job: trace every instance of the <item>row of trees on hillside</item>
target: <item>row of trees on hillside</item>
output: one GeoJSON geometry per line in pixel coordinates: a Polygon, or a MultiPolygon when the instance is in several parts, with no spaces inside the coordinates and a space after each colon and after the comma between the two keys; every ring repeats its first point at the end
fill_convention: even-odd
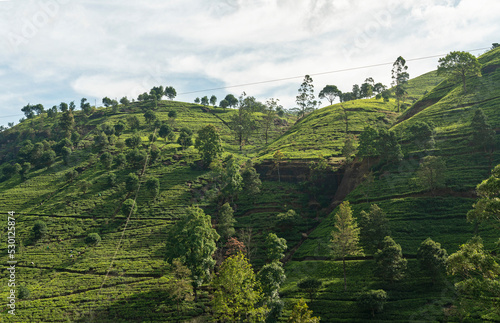
{"type": "Polygon", "coordinates": [[[219,215],[219,223],[214,230],[211,222],[211,218],[198,208],[190,208],[185,216],[170,229],[167,238],[168,248],[167,259],[173,266],[175,280],[171,280],[172,290],[179,290],[181,284],[179,276],[183,276],[183,292],[174,294],[178,301],[182,302],[191,299],[189,295],[194,294],[194,300],[198,297],[198,288],[207,283],[211,284],[213,297],[211,303],[212,316],[223,322],[244,321],[258,321],[277,322],[282,312],[283,304],[279,296],[279,290],[285,279],[284,270],[280,261],[284,256],[284,252],[287,248],[286,241],[272,233],[268,234],[266,238],[267,263],[256,273],[249,262],[245,245],[233,236],[235,232],[233,227],[232,212],[231,206],[227,203],[220,208],[219,215]],[[212,255],[221,254],[218,261],[212,255]]]}

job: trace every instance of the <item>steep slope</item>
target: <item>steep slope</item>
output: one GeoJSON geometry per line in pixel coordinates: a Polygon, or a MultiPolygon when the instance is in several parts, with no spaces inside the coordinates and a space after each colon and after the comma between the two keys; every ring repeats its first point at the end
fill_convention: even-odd
{"type": "MultiPolygon", "coordinates": [[[[386,285],[371,274],[374,264],[369,254],[365,260],[356,259],[349,262],[348,269],[350,291],[346,294],[342,289],[341,263],[330,260],[330,234],[334,225],[333,216],[336,210],[312,232],[294,255],[294,260],[287,265],[287,270],[290,274],[285,291],[287,297],[300,297],[294,283],[306,274],[322,280],[325,287],[321,289],[312,309],[328,321],[363,321],[367,318],[357,311],[354,299],[362,290],[383,288],[389,293],[389,301],[383,313],[376,315],[380,321],[399,320],[405,321],[412,320],[434,321],[445,319],[443,309],[451,304],[453,296],[452,284],[435,288],[420,271],[414,258],[421,242],[428,237],[440,243],[451,253],[473,236],[475,231],[474,226],[466,221],[466,214],[475,200],[474,187],[488,176],[491,168],[500,162],[500,139],[498,126],[500,122],[500,72],[498,63],[500,56],[500,49],[495,49],[480,57],[482,65],[482,76],[468,78],[468,93],[464,94],[461,85],[443,81],[414,104],[391,129],[398,133],[405,157],[400,163],[385,164],[380,163],[372,167],[372,180],[366,180],[347,196],[353,207],[354,215],[359,218],[361,210],[367,211],[371,204],[376,204],[387,213],[392,237],[402,246],[403,252],[409,259],[409,268],[404,282],[391,286],[386,285]],[[495,150],[490,154],[470,144],[472,131],[470,123],[476,108],[481,108],[497,132],[495,150]],[[439,157],[447,165],[444,173],[445,187],[432,191],[419,185],[418,172],[420,159],[430,154],[439,157]],[[435,127],[435,147],[429,150],[422,147],[408,130],[410,126],[418,122],[432,123],[435,127]]],[[[498,233],[491,225],[484,224],[476,228],[490,249],[498,238],[498,233]]]]}
{"type": "MultiPolygon", "coordinates": [[[[165,261],[166,247],[164,240],[166,230],[193,204],[207,205],[202,200],[204,193],[202,189],[209,177],[207,170],[201,170],[191,163],[200,157],[193,147],[184,150],[174,141],[160,137],[154,144],[159,155],[153,162],[150,148],[154,146],[149,137],[155,128],[145,122],[144,112],[152,107],[160,121],[171,124],[177,137],[181,128],[186,127],[196,132],[205,125],[214,124],[221,132],[226,151],[238,151],[238,146],[223,120],[228,119],[233,110],[212,109],[189,103],[160,101],[156,108],[153,102],[137,102],[113,112],[111,108],[99,108],[87,117],[80,111],[74,111],[75,126],[72,132],[80,135],[67,145],[64,140],[64,133],[60,132],[61,112],[53,119],[44,114],[28,120],[0,134],[1,171],[13,163],[29,160],[34,166],[23,179],[18,173],[0,181],[0,211],[14,211],[16,215],[17,255],[16,273],[21,285],[31,290],[27,300],[18,300],[17,307],[19,320],[33,322],[84,321],[87,316],[99,322],[144,320],[163,321],[167,319],[182,320],[201,314],[207,300],[205,291],[198,302],[190,304],[180,313],[175,310],[175,303],[165,292],[167,279],[162,277],[170,271],[165,261]],[[28,145],[27,139],[34,145],[41,143],[44,150],[57,149],[59,141],[71,148],[71,156],[65,161],[60,150],[48,168],[44,163],[37,166],[38,160],[32,151],[26,156],[22,149],[28,145]],[[134,198],[134,192],[127,192],[125,181],[129,173],[138,175],[143,186],[137,196],[138,210],[128,222],[121,209],[122,203],[128,198],[134,198]],[[124,145],[125,140],[135,135],[140,135],[139,153],[149,155],[149,162],[144,169],[143,156],[137,161],[127,159],[124,165],[117,165],[120,154],[129,155],[133,150],[124,145]],[[127,128],[118,136],[107,134],[107,143],[99,147],[95,141],[103,130],[108,130],[123,120],[127,128]],[[37,220],[45,222],[48,229],[46,236],[39,240],[34,240],[32,228],[37,220]],[[159,194],[155,199],[145,186],[146,180],[151,177],[158,178],[160,183],[159,194]],[[98,233],[103,240],[96,246],[88,245],[84,239],[91,233],[98,233]],[[99,158],[108,152],[115,158],[110,168],[105,167],[99,158]],[[141,124],[137,130],[131,130],[127,118],[136,116],[141,124]],[[176,119],[169,118],[169,111],[176,111],[176,119]],[[109,183],[110,173],[116,177],[115,183],[109,183]],[[72,170],[75,175],[67,176],[72,170]]],[[[253,144],[260,145],[264,138],[256,135],[253,144]]],[[[281,132],[278,127],[271,132],[271,140],[281,132]]],[[[6,232],[7,221],[0,223],[1,232],[6,232]]],[[[8,254],[4,243],[1,252],[4,260],[8,254]]],[[[291,196],[290,202],[302,197],[291,196]]],[[[6,289],[0,296],[8,297],[6,289]]]]}

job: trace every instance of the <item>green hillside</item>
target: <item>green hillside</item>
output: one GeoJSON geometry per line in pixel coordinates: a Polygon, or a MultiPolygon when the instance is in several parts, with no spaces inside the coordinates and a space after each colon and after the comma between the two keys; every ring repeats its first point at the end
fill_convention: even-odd
{"type": "MultiPolygon", "coordinates": [[[[476,200],[475,188],[500,161],[500,112],[500,48],[481,55],[482,76],[468,78],[468,94],[463,94],[461,86],[430,72],[409,81],[407,101],[411,105],[402,113],[397,112],[395,100],[369,99],[351,101],[318,109],[296,122],[294,116],[275,117],[267,146],[262,129],[255,129],[241,151],[235,135],[229,127],[234,110],[173,101],[148,101],[95,109],[89,114],[74,110],[74,127],[68,132],[63,131],[63,112],[53,116],[43,113],[0,133],[0,209],[3,214],[14,210],[16,221],[16,281],[31,292],[16,303],[16,322],[206,322],[213,314],[211,285],[202,285],[197,299],[176,303],[169,288],[174,280],[173,266],[166,262],[166,253],[174,247],[166,242],[169,230],[186,214],[189,206],[200,206],[212,219],[212,226],[218,229],[222,202],[230,202],[234,210],[236,236],[246,243],[247,254],[256,272],[266,263],[266,237],[271,231],[286,239],[288,247],[284,261],[286,280],[279,291],[285,307],[279,321],[286,322],[296,301],[303,297],[321,322],[410,321],[460,321],[451,311],[456,302],[452,277],[436,285],[420,270],[416,257],[419,244],[429,237],[438,242],[451,254],[479,231],[487,250],[493,249],[499,232],[487,222],[476,226],[466,221],[466,215],[476,200]],[[400,245],[409,265],[404,280],[389,285],[375,276],[373,252],[365,252],[364,256],[346,257],[348,289],[344,292],[342,259],[332,258],[330,239],[335,223],[334,216],[343,200],[350,201],[355,220],[375,203],[387,214],[392,238],[400,245]],[[222,139],[221,167],[226,167],[231,153],[241,166],[252,157],[262,180],[259,193],[254,195],[246,187],[241,192],[219,199],[213,197],[220,180],[220,169],[213,165],[211,170],[202,167],[199,151],[192,145],[184,149],[177,141],[183,127],[196,132],[209,124],[215,125],[222,139]],[[394,132],[403,154],[400,162],[357,157],[347,162],[341,151],[349,134],[358,148],[361,135],[367,126],[394,132]],[[494,149],[486,151],[471,144],[471,119],[479,107],[496,131],[494,149]],[[446,166],[442,173],[443,185],[433,190],[420,185],[420,160],[429,155],[438,157],[446,166]],[[368,289],[384,289],[389,297],[384,309],[373,318],[358,307],[358,297],[368,289]],[[422,146],[410,129],[421,122],[432,124],[434,141],[433,147],[422,146]],[[296,285],[305,278],[315,278],[323,282],[313,299],[296,285]],[[169,124],[173,130],[173,137],[150,140],[161,124],[169,124]],[[41,239],[36,239],[33,227],[39,219],[46,223],[48,231],[41,239]],[[122,205],[128,199],[137,199],[137,211],[129,218],[122,205]],[[127,179],[131,173],[139,177],[140,189],[128,189],[127,179]],[[154,110],[158,122],[146,123],[145,111],[154,110]],[[102,240],[96,246],[87,241],[90,233],[98,233],[102,240]],[[148,186],[148,179],[159,180],[158,196],[148,186]],[[126,144],[137,135],[141,138],[136,150],[126,144]],[[296,215],[289,222],[280,215],[294,209],[296,215]],[[285,155],[278,164],[272,157],[278,149],[285,155]],[[138,117],[140,125],[134,130],[128,119],[138,117]],[[23,168],[27,159],[33,167],[24,173],[15,164],[23,168]],[[124,130],[117,134],[114,126],[123,122],[124,130]],[[104,158],[112,155],[113,162],[107,167],[104,158]],[[56,156],[47,157],[52,149],[56,156]]],[[[8,223],[4,220],[0,225],[0,237],[6,242],[8,223]]],[[[5,264],[8,259],[8,248],[3,243],[0,251],[5,264]]],[[[264,113],[254,111],[251,116],[261,125],[264,113]]],[[[7,287],[8,272],[4,271],[1,281],[7,287]]],[[[0,297],[7,299],[9,291],[3,288],[0,297]]]]}

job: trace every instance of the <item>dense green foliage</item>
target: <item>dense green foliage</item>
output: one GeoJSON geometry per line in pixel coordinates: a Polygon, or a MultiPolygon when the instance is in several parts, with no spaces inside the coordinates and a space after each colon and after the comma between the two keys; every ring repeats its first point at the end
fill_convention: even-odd
{"type": "MultiPolygon", "coordinates": [[[[239,101],[217,107],[161,100],[156,89],[134,102],[109,100],[109,107],[92,107],[83,98],[80,111],[70,104],[58,104],[54,109],[32,109],[27,120],[0,132],[0,208],[16,211],[17,273],[30,294],[17,304],[19,321],[36,322],[93,320],[97,322],[140,321],[209,321],[213,315],[211,280],[217,277],[225,258],[244,250],[255,275],[255,290],[262,290],[260,301],[247,311],[261,310],[267,321],[287,321],[299,299],[310,295],[297,285],[307,277],[320,282],[309,308],[325,322],[364,322],[372,319],[372,307],[359,307],[362,294],[383,289],[388,294],[381,312],[374,311],[376,321],[498,321],[498,235],[498,171],[493,166],[500,163],[498,126],[500,48],[493,49],[478,58],[482,75],[466,77],[467,93],[463,92],[463,84],[432,72],[408,81],[400,106],[411,105],[400,114],[391,88],[387,97],[344,101],[306,114],[299,122],[277,106],[268,118],[265,104],[246,99],[251,124],[249,135],[240,142],[232,124],[239,101]],[[350,201],[352,217],[361,227],[359,238],[368,256],[345,256],[345,263],[331,256],[331,236],[342,201],[350,201]],[[377,250],[368,240],[380,221],[382,230],[374,236],[381,237],[387,231],[400,246],[391,244],[400,264],[406,260],[406,274],[392,283],[376,275],[377,262],[370,257],[377,250]],[[218,129],[223,152],[208,169],[201,167],[203,155],[193,146],[201,129],[210,124],[218,129]],[[234,232],[227,242],[216,242],[220,210],[227,201],[231,204],[234,232]],[[266,237],[271,233],[286,241],[287,249],[279,252],[280,261],[267,259],[266,237]],[[436,186],[422,181],[428,156],[441,161],[436,186]],[[366,226],[363,222],[375,203],[386,215],[366,226]],[[127,176],[135,173],[140,190],[127,191],[127,176]],[[47,231],[36,239],[33,227],[36,221],[44,221],[47,231]],[[447,261],[449,278],[442,275],[444,248],[454,257],[447,261]],[[94,232],[103,238],[98,245],[88,245],[84,240],[94,232]],[[176,140],[182,132],[189,135],[192,143],[183,146],[176,140]],[[157,142],[148,141],[155,129],[160,136],[162,126],[169,126],[157,142]],[[188,222],[193,204],[205,211],[188,222]],[[374,140],[363,139],[365,126],[374,129],[374,140]],[[436,260],[436,271],[423,270],[422,263],[436,260]],[[147,123],[145,113],[152,110],[157,119],[147,123]],[[349,288],[345,292],[344,269],[349,279],[349,288]],[[199,256],[185,251],[203,249],[199,256]],[[367,142],[377,143],[364,153],[367,142]],[[472,239],[478,233],[483,240],[472,239]]],[[[368,77],[357,89],[359,97],[377,93],[368,77]]],[[[0,223],[4,239],[8,224],[0,223]]]]}

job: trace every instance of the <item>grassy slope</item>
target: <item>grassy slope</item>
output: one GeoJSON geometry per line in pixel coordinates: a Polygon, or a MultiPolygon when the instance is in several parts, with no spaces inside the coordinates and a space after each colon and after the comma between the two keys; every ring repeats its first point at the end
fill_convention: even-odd
{"type": "MultiPolygon", "coordinates": [[[[374,173],[375,182],[362,184],[346,198],[353,203],[354,216],[359,216],[360,210],[366,210],[375,202],[387,213],[393,238],[401,244],[404,254],[414,257],[420,243],[428,237],[440,242],[450,253],[457,250],[458,246],[473,236],[473,226],[466,222],[465,215],[474,202],[473,190],[478,183],[489,175],[489,170],[500,161],[500,155],[498,151],[491,155],[476,150],[469,145],[471,131],[470,122],[475,109],[482,108],[491,124],[498,127],[500,120],[498,109],[500,102],[500,70],[496,69],[479,77],[473,77],[468,80],[469,94],[463,95],[461,84],[449,84],[446,80],[424,96],[420,101],[431,100],[436,102],[391,128],[400,134],[405,158],[399,165],[376,166],[374,173]],[[447,166],[445,174],[447,189],[437,192],[435,197],[415,184],[419,158],[426,155],[408,136],[405,129],[417,121],[433,122],[436,127],[436,147],[431,153],[444,159],[447,166]]],[[[354,262],[351,266],[360,266],[365,269],[352,269],[349,275],[352,287],[350,294],[339,293],[341,274],[308,274],[322,279],[327,286],[335,285],[337,289],[323,288],[315,306],[316,313],[332,321],[363,321],[362,317],[354,313],[353,297],[366,288],[383,288],[389,291],[390,301],[383,314],[377,317],[382,320],[403,320],[419,319],[430,321],[442,318],[442,305],[450,302],[452,295],[450,286],[444,285],[437,290],[421,288],[418,283],[424,279],[413,264],[406,281],[399,286],[385,286],[369,275],[373,264],[371,260],[354,262]],[[403,289],[410,291],[404,295],[398,292],[403,289]]],[[[329,257],[329,237],[334,224],[333,219],[334,211],[309,237],[293,256],[296,260],[312,257],[329,257]]],[[[498,233],[489,226],[483,225],[478,229],[488,248],[498,239],[498,233]]],[[[288,272],[293,272],[304,266],[326,268],[320,261],[309,264],[295,261],[288,264],[288,272]]],[[[480,61],[487,66],[500,59],[500,49],[482,56],[480,61]]],[[[292,282],[288,281],[286,289],[290,297],[298,297],[298,291],[292,282]]],[[[336,262],[331,265],[338,271],[341,265],[336,262]]],[[[500,139],[497,134],[497,148],[500,139]]]]}
{"type": "MultiPolygon", "coordinates": [[[[316,159],[320,157],[330,157],[332,161],[342,160],[341,151],[346,136],[345,129],[345,115],[341,104],[335,104],[315,111],[299,121],[284,134],[259,153],[259,160],[270,159],[275,151],[279,149],[284,153],[286,159],[316,159]]],[[[347,112],[348,124],[348,133],[357,135],[367,126],[388,127],[394,123],[396,116],[397,118],[395,101],[385,102],[375,99],[347,101],[343,105],[347,112]]],[[[436,75],[436,72],[429,72],[409,81],[408,90],[408,101],[412,102],[418,100],[427,92],[433,89],[442,79],[436,75]]]]}
{"type": "MultiPolygon", "coordinates": [[[[34,245],[28,245],[31,226],[41,216],[19,215],[17,230],[24,243],[18,268],[22,283],[33,291],[28,301],[18,301],[20,319],[28,321],[84,321],[90,311],[100,322],[181,320],[201,314],[208,301],[207,294],[203,291],[199,302],[185,304],[179,313],[164,291],[166,279],[160,277],[168,271],[163,258],[166,247],[162,240],[171,220],[181,214],[187,205],[198,203],[206,207],[209,214],[215,214],[215,208],[201,200],[207,173],[193,170],[186,165],[195,158],[195,150],[177,151],[179,146],[160,139],[156,144],[162,151],[159,161],[147,169],[146,174],[157,176],[161,182],[161,197],[154,204],[143,190],[138,198],[139,210],[130,223],[105,288],[98,293],[124,225],[124,217],[119,213],[113,218],[114,211],[126,195],[122,183],[115,188],[108,188],[105,183],[106,170],[98,163],[86,169],[73,183],[67,184],[63,177],[68,168],[59,161],[49,169],[36,170],[24,184],[17,176],[0,184],[0,209],[33,214],[55,214],[63,217],[43,216],[50,229],[49,237],[34,245]],[[98,247],[87,247],[82,240],[90,232],[99,232],[103,240],[98,247]],[[78,188],[78,182],[85,178],[95,183],[85,195],[78,188]]],[[[375,201],[389,214],[394,239],[402,245],[405,254],[414,255],[420,241],[430,236],[452,251],[471,236],[473,230],[463,219],[473,200],[461,195],[474,187],[487,173],[490,162],[467,146],[467,122],[455,117],[459,110],[448,111],[461,97],[451,89],[442,95],[428,89],[437,81],[434,74],[428,73],[410,82],[415,84],[409,96],[416,99],[432,95],[439,97],[442,107],[433,112],[426,109],[395,126],[400,131],[420,117],[434,120],[436,115],[446,116],[438,125],[437,144],[449,165],[448,184],[457,196],[433,198],[413,185],[417,163],[408,159],[400,166],[385,166],[376,170],[374,183],[358,187],[348,198],[354,205],[355,215],[375,201]],[[365,192],[369,195],[367,204],[365,192]]],[[[341,279],[341,263],[334,261],[298,261],[305,257],[328,257],[328,237],[333,224],[330,217],[323,221],[298,250],[286,267],[288,278],[282,291],[286,306],[285,317],[297,297],[306,296],[297,291],[296,282],[306,276],[316,276],[324,282],[317,299],[310,304],[315,313],[321,315],[323,321],[365,321],[368,317],[357,310],[355,299],[361,290],[367,288],[386,288],[391,299],[379,320],[406,321],[410,319],[433,320],[442,313],[441,305],[450,301],[451,293],[449,286],[431,287],[429,282],[417,272],[415,261],[410,260],[410,278],[405,283],[388,288],[371,276],[372,261],[349,261],[349,292],[343,293],[341,279]]],[[[308,205],[310,199],[303,186],[287,183],[264,182],[261,195],[255,199],[241,194],[238,204],[236,229],[253,227],[256,250],[252,258],[256,265],[262,264],[262,242],[266,233],[271,230],[286,238],[290,247],[301,241],[303,232],[307,232],[322,220],[321,213],[308,205]],[[291,207],[302,216],[292,230],[281,230],[275,226],[275,215],[291,207]]],[[[342,111],[335,105],[313,112],[263,150],[256,152],[263,143],[261,136],[245,147],[245,153],[267,159],[277,149],[282,149],[289,159],[314,159],[320,154],[338,161],[345,128],[342,111]]],[[[167,110],[177,109],[176,129],[186,126],[196,129],[207,123],[216,124],[221,130],[226,151],[237,152],[238,148],[231,134],[218,118],[201,110],[198,105],[176,102],[161,102],[159,110],[160,119],[167,120],[167,110]]],[[[394,102],[385,103],[375,100],[360,100],[346,103],[352,133],[357,134],[368,124],[385,123],[388,127],[395,119],[394,102]]],[[[480,85],[498,85],[498,71],[477,80],[478,84],[467,100],[490,93],[480,85]]],[[[95,126],[105,122],[114,123],[132,113],[136,113],[143,123],[142,111],[136,109],[115,115],[108,114],[88,121],[95,126]]],[[[76,151],[72,159],[70,167],[87,166],[89,149],[76,151]]],[[[491,107],[499,101],[488,101],[481,104],[491,121],[497,124],[499,115],[491,107]]],[[[417,147],[408,141],[403,147],[406,155],[420,156],[417,147]]],[[[135,169],[116,170],[119,184],[125,175],[135,169]]],[[[227,121],[231,111],[215,110],[216,114],[227,121]]],[[[140,131],[145,145],[150,130],[140,131]]],[[[26,122],[16,127],[37,129],[26,122]]],[[[81,143],[92,142],[92,133],[81,143]]],[[[131,133],[125,132],[120,139],[126,139],[131,133]]],[[[1,232],[5,232],[5,223],[0,223],[1,232]]],[[[7,297],[4,289],[0,297],[7,297]]],[[[46,119],[47,128],[52,124],[46,119]]],[[[116,154],[116,147],[109,149],[116,154]]],[[[485,232],[487,238],[492,232],[485,232]]]]}
{"type": "MultiPolygon", "coordinates": [[[[18,317],[28,321],[76,321],[92,312],[100,323],[115,318],[127,321],[137,319],[162,320],[168,317],[175,319],[199,314],[206,298],[185,307],[182,313],[176,313],[173,302],[164,293],[165,278],[159,278],[168,271],[164,258],[165,251],[164,234],[174,219],[184,213],[187,206],[201,202],[201,194],[194,194],[194,190],[202,188],[207,171],[193,170],[187,165],[198,157],[193,147],[183,152],[178,144],[159,139],[155,144],[161,151],[159,159],[147,168],[143,181],[150,176],[159,177],[161,190],[155,203],[143,187],[137,198],[138,210],[129,223],[105,287],[99,290],[116,249],[125,223],[125,217],[119,210],[120,205],[129,195],[125,192],[124,177],[131,172],[140,173],[136,168],[105,169],[98,160],[92,163],[87,157],[92,153],[101,154],[91,149],[95,128],[104,123],[114,124],[133,114],[140,119],[142,126],[139,133],[143,141],[143,152],[150,143],[147,138],[153,129],[146,126],[141,108],[152,103],[137,103],[128,108],[122,107],[116,115],[108,109],[100,109],[86,122],[82,120],[80,112],[75,113],[77,127],[84,136],[72,155],[69,165],[64,165],[59,157],[51,167],[31,171],[27,180],[22,183],[19,174],[0,184],[0,208],[3,213],[13,209],[17,214],[17,235],[23,246],[18,257],[18,276],[21,283],[32,291],[28,301],[18,301],[18,317]],[[30,242],[32,225],[40,218],[49,226],[49,236],[34,244],[30,242]],[[91,232],[98,232],[103,241],[96,247],[88,247],[83,240],[91,232]],[[68,183],[63,175],[71,168],[80,168],[81,172],[74,181],[68,183]],[[111,171],[117,175],[117,185],[109,188],[106,177],[111,171]],[[83,179],[93,184],[84,194],[79,186],[83,179]],[[154,304],[152,312],[145,304],[154,304]]],[[[229,130],[220,119],[210,113],[202,111],[201,106],[179,102],[161,101],[156,112],[160,120],[168,121],[168,110],[178,111],[174,125],[177,134],[180,128],[187,127],[196,131],[210,122],[221,130],[225,151],[237,151],[238,147],[229,130]]],[[[9,131],[22,133],[20,141],[29,138],[36,143],[38,133],[51,128],[55,122],[45,116],[24,122],[9,131]]],[[[5,154],[19,146],[17,142],[5,143],[1,148],[5,154]]],[[[115,155],[121,151],[127,154],[128,148],[121,149],[111,146],[105,149],[115,155]]],[[[216,110],[217,115],[227,120],[232,111],[216,110]]],[[[118,140],[124,140],[133,134],[126,130],[118,140]]],[[[271,134],[271,140],[281,131],[275,128],[271,134]]],[[[0,229],[5,233],[7,223],[2,221],[0,229]]],[[[263,139],[260,135],[255,140],[259,145],[263,139]]],[[[6,258],[6,249],[2,249],[2,255],[6,258]]],[[[3,289],[2,297],[7,295],[3,289]]],[[[293,240],[293,233],[288,237],[293,240]]]]}

